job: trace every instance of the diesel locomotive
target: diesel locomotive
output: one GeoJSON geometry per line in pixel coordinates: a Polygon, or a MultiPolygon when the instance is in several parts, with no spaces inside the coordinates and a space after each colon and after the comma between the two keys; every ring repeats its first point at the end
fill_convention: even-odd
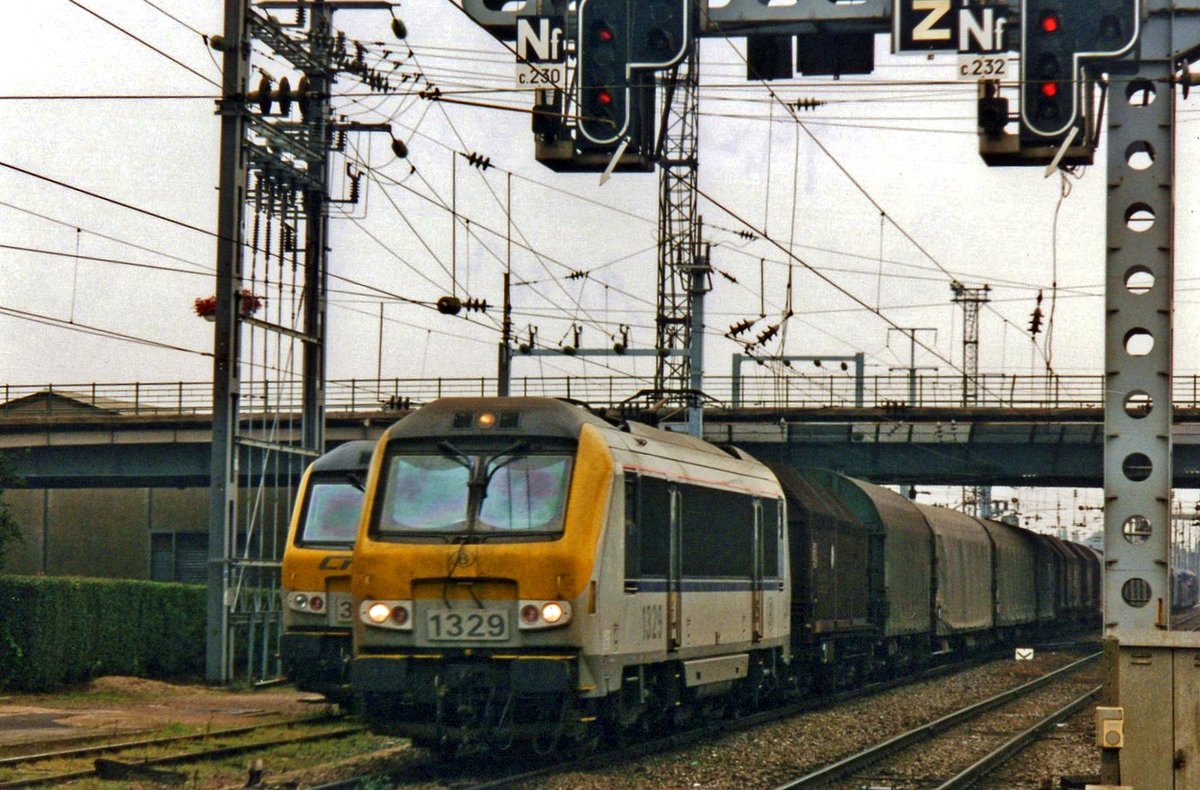
{"type": "Polygon", "coordinates": [[[632,422],[611,422],[575,404],[543,398],[457,398],[437,400],[404,418],[384,433],[371,462],[351,570],[353,650],[349,678],[356,703],[373,728],[443,750],[476,743],[498,748],[522,741],[548,748],[562,738],[585,743],[601,734],[627,734],[693,717],[723,715],[730,706],[749,709],[783,693],[827,689],[916,667],[984,644],[1030,637],[1040,628],[1099,623],[1099,563],[1094,551],[1012,526],[914,503],[893,491],[825,471],[766,465],[737,450],[632,422]]]}

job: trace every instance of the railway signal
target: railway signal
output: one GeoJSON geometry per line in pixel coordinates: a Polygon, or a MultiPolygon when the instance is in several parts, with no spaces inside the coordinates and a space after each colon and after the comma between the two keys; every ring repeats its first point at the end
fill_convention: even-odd
{"type": "Polygon", "coordinates": [[[604,145],[618,143],[626,133],[630,122],[630,92],[629,5],[627,0],[581,0],[578,13],[579,25],[577,44],[580,119],[578,125],[580,134],[592,143],[604,145]]]}
{"type": "Polygon", "coordinates": [[[644,0],[635,4],[629,0],[581,0],[578,13],[577,50],[578,74],[579,134],[589,144],[614,146],[630,135],[638,113],[638,89],[643,84],[653,85],[651,72],[677,65],[690,51],[692,35],[692,4],[690,0],[644,0]]]}
{"type": "Polygon", "coordinates": [[[1055,146],[1063,144],[1084,121],[1081,98],[1086,86],[1084,69],[1091,67],[1109,67],[1135,50],[1139,32],[1138,0],[1021,0],[1021,94],[1020,135],[1022,145],[1055,146]]]}

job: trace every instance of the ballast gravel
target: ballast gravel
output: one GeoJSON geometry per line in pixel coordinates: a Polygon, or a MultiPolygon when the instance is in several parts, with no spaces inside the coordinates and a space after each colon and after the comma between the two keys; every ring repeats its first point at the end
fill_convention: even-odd
{"type": "MultiPolygon", "coordinates": [[[[1080,658],[1078,652],[1042,652],[1031,661],[1002,660],[931,681],[926,681],[812,712],[710,742],[600,770],[559,774],[536,782],[531,786],[548,790],[580,790],[622,788],[744,790],[775,787],[898,734],[1019,685],[1080,658]]],[[[1019,755],[1016,760],[984,786],[1010,789],[1051,787],[1059,776],[1099,773],[1099,754],[1091,731],[1092,709],[1085,710],[1019,755]]]]}

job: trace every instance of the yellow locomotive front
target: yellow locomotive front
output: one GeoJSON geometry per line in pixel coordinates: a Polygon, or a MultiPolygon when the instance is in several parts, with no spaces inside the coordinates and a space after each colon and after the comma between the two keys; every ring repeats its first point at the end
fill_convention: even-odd
{"type": "Polygon", "coordinates": [[[373,729],[407,735],[421,744],[444,747],[473,742],[503,743],[515,738],[550,738],[582,728],[591,717],[579,698],[593,683],[579,654],[586,641],[583,616],[595,609],[594,566],[613,487],[614,465],[602,435],[606,423],[582,409],[547,398],[442,399],[410,415],[389,430],[373,462],[353,565],[352,589],[357,607],[351,685],[373,729]]]}

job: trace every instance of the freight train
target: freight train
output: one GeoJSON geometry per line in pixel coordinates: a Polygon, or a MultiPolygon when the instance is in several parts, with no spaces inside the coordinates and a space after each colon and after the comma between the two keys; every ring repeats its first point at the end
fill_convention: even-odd
{"type": "Polygon", "coordinates": [[[366,476],[375,445],[374,441],[352,441],[341,445],[315,460],[301,477],[282,562],[283,626],[279,650],[284,672],[300,690],[321,693],[333,701],[348,701],[348,665],[351,654],[351,627],[355,612],[350,590],[350,570],[352,551],[359,524],[366,476]]]}
{"type": "Polygon", "coordinates": [[[691,717],[723,715],[731,706],[746,710],[788,693],[830,689],[917,668],[946,656],[1075,624],[1099,627],[1100,567],[1096,553],[1078,545],[942,508],[917,505],[894,491],[825,471],[762,464],[742,451],[632,422],[613,423],[575,404],[540,398],[457,398],[437,400],[404,418],[384,433],[371,462],[352,567],[353,647],[350,676],[356,703],[373,728],[444,750],[471,743],[497,748],[530,741],[544,750],[563,740],[587,743],[602,733],[623,737],[691,717]]]}

